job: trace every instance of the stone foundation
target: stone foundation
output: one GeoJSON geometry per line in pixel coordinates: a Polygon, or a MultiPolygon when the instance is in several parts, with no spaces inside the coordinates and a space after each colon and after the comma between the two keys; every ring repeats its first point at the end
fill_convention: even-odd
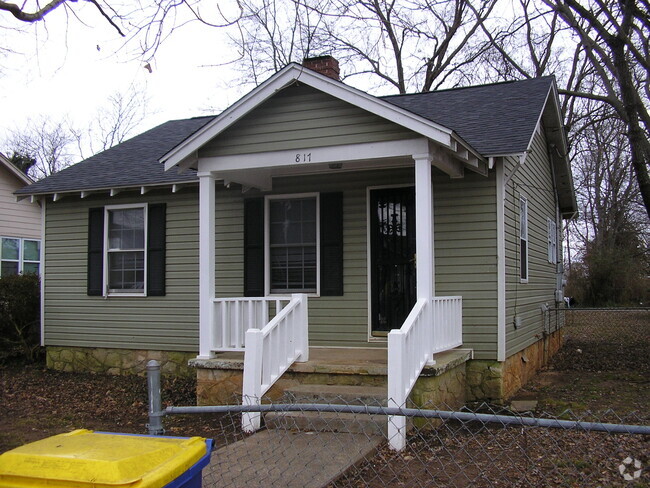
{"type": "MultiPolygon", "coordinates": [[[[296,363],[277,381],[265,396],[272,401],[279,401],[287,388],[303,384],[320,385],[372,386],[387,387],[386,364],[365,363],[361,366],[355,366],[351,360],[350,364],[296,363]]],[[[465,404],[465,365],[470,356],[470,351],[449,351],[438,356],[436,365],[425,367],[410,396],[410,401],[417,406],[445,405],[456,408],[465,404]]],[[[243,371],[243,360],[237,360],[216,358],[208,360],[195,359],[189,362],[197,369],[197,399],[199,405],[240,404],[241,398],[243,371]]]]}
{"type": "Polygon", "coordinates": [[[189,359],[196,357],[196,353],[182,352],[97,348],[69,347],[58,347],[48,346],[46,350],[46,364],[49,369],[70,372],[83,372],[106,373],[116,375],[136,374],[140,375],[146,373],[146,365],[149,360],[156,360],[160,362],[163,375],[180,376],[194,376],[194,369],[188,366],[189,359]]]}
{"type": "Polygon", "coordinates": [[[505,362],[489,360],[471,360],[466,367],[467,376],[466,381],[467,388],[466,397],[468,401],[485,401],[497,403],[504,403],[511,397],[524,385],[543,367],[547,366],[550,360],[562,345],[562,328],[507,358],[505,362]]]}

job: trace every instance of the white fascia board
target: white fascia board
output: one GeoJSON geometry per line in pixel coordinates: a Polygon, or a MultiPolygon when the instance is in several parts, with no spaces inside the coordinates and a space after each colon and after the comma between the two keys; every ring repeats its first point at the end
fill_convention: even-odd
{"type": "Polygon", "coordinates": [[[165,163],[165,171],[180,163],[190,155],[276,93],[295,81],[303,83],[327,94],[414,131],[446,147],[450,148],[457,139],[451,130],[366,93],[296,64],[292,63],[253,90],[181,144],[163,156],[160,161],[165,163]]]}
{"type": "Polygon", "coordinates": [[[293,167],[305,167],[317,164],[398,157],[428,152],[429,147],[427,138],[333,146],[317,147],[310,147],[302,149],[224,156],[208,157],[200,159],[198,168],[199,174],[213,172],[262,168],[293,167]]]}
{"type": "Polygon", "coordinates": [[[547,93],[543,106],[538,115],[536,124],[528,143],[526,147],[526,152],[530,151],[532,147],[534,139],[541,125],[543,115],[548,103],[551,96],[554,92],[551,84],[547,93]]]}
{"type": "Polygon", "coordinates": [[[82,189],[42,192],[16,195],[17,198],[45,197],[54,195],[58,195],[59,199],[69,195],[79,194],[80,198],[82,193],[87,197],[91,193],[93,194],[114,191],[114,195],[120,192],[125,191],[138,190],[142,195],[150,190],[171,187],[174,185],[191,185],[198,184],[198,178],[195,180],[185,180],[185,181],[157,183],[141,185],[133,185],[118,187],[113,186],[109,187],[86,189],[82,189]]]}

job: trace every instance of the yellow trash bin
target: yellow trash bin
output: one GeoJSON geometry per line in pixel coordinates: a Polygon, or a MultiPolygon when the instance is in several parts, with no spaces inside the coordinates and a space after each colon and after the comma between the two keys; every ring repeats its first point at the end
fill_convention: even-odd
{"type": "Polygon", "coordinates": [[[209,463],[212,441],[197,437],[186,438],[119,434],[77,430],[69,433],[54,436],[19,447],[0,455],[0,488],[51,487],[82,488],[126,487],[133,488],[201,488],[201,470],[209,463]]]}

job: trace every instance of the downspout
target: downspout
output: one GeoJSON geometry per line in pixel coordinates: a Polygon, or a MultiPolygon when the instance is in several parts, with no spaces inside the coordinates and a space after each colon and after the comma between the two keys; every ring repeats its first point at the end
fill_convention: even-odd
{"type": "Polygon", "coordinates": [[[41,234],[40,257],[40,330],[40,345],[45,347],[45,306],[44,308],[45,300],[45,246],[46,238],[45,233],[46,227],[45,223],[46,213],[46,201],[47,197],[43,196],[40,200],[41,204],[41,234]]]}
{"type": "Polygon", "coordinates": [[[549,149],[549,155],[554,193],[555,207],[555,214],[556,234],[555,238],[556,244],[556,286],[554,299],[556,303],[556,307],[558,309],[564,298],[563,287],[563,277],[564,273],[563,260],[563,253],[558,257],[558,243],[562,242],[563,240],[558,239],[561,228],[561,223],[559,217],[559,201],[556,183],[556,177],[554,163],[554,159],[552,151],[557,151],[557,147],[551,143],[549,149]]]}

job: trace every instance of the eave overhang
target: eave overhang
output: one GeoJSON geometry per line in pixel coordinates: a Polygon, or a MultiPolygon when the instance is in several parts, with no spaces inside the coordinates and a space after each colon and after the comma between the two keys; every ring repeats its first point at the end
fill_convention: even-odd
{"type": "MultiPolygon", "coordinates": [[[[543,109],[540,114],[537,126],[543,128],[548,143],[550,160],[553,167],[554,184],[557,195],[559,210],[563,219],[571,219],[577,214],[578,209],[570,162],[568,154],[569,150],[559,104],[559,99],[556,85],[554,80],[549,89],[543,109]]],[[[533,131],[526,153],[531,152],[534,136],[537,131],[533,131]]]]}

